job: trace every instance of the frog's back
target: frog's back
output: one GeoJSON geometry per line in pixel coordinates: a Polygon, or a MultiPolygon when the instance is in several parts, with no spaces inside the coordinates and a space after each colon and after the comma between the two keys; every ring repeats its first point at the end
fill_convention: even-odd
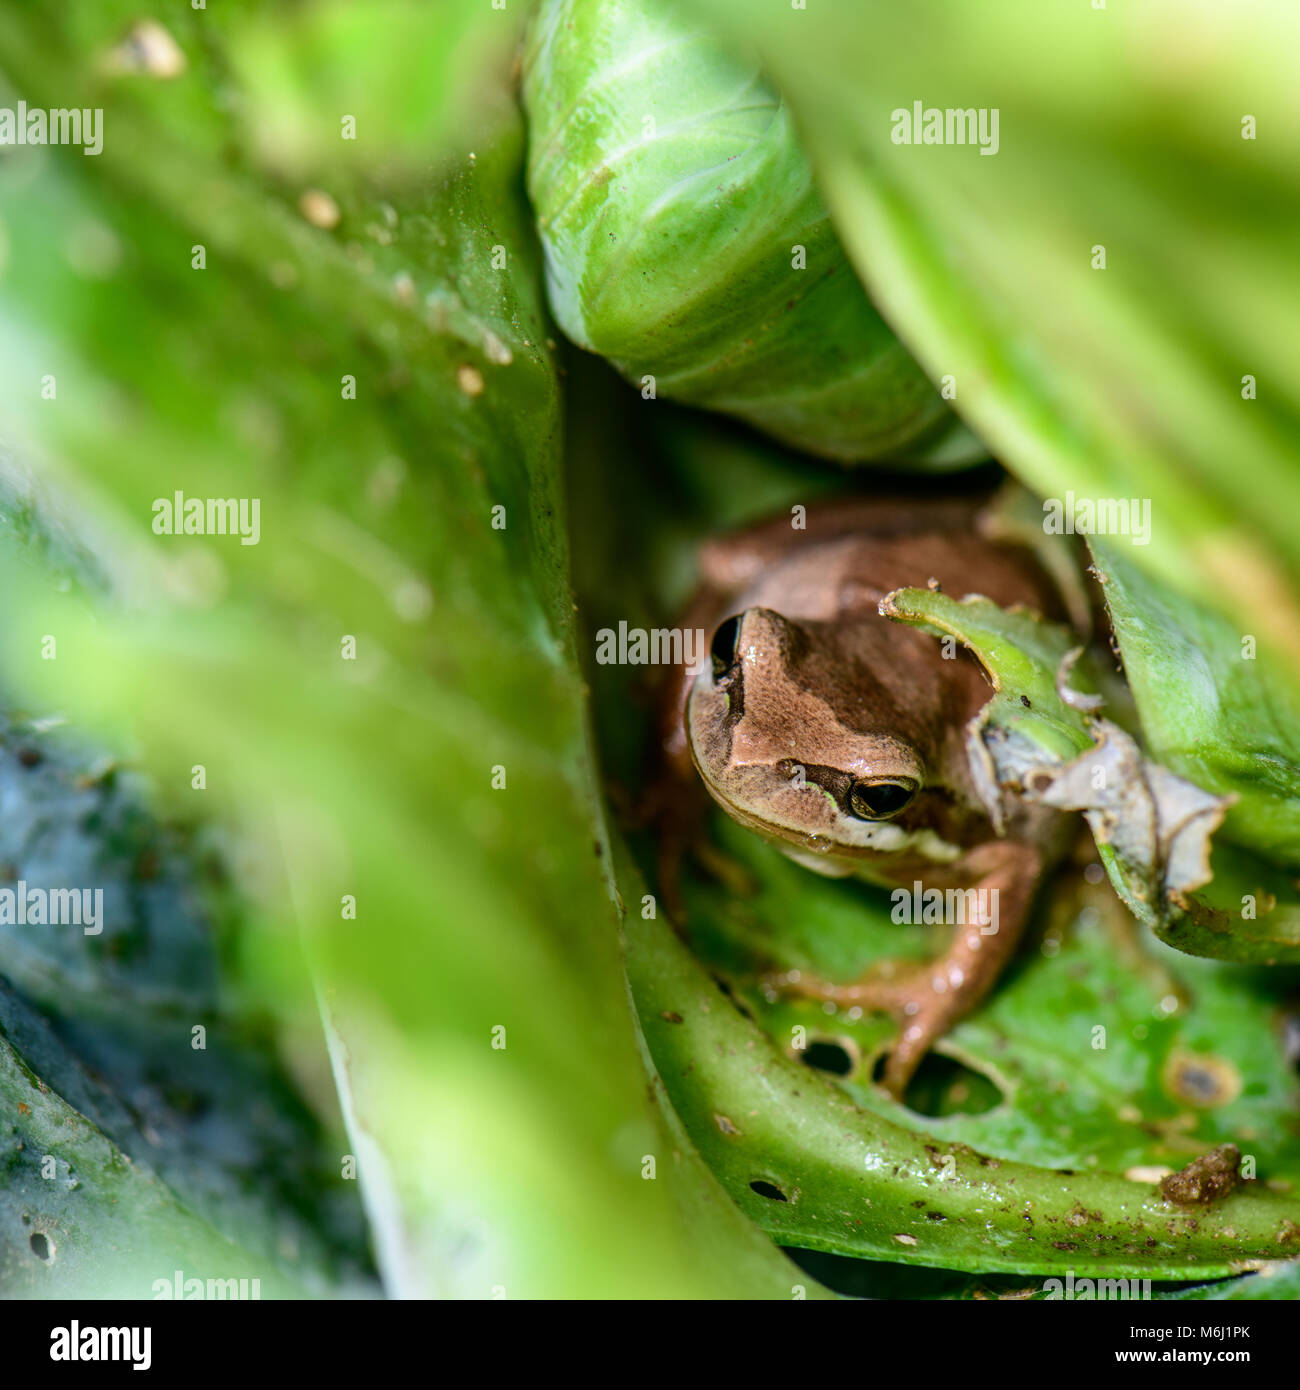
{"type": "Polygon", "coordinates": [[[826,504],[824,516],[810,511],[807,530],[794,530],[783,517],[776,528],[769,522],[731,539],[735,579],[741,580],[728,594],[733,607],[767,606],[796,619],[831,621],[874,608],[891,589],[934,585],[957,598],[978,592],[1004,607],[1024,605],[1055,619],[1065,617],[1064,603],[1051,579],[1030,548],[988,538],[977,529],[978,508],[941,503],[918,506],[887,528],[881,525],[882,514],[855,502],[849,507],[826,504]]]}

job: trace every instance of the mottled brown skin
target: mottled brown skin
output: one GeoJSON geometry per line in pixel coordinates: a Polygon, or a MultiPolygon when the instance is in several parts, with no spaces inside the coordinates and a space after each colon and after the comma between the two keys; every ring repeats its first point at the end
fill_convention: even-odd
{"type": "Polygon", "coordinates": [[[984,997],[1015,950],[1043,870],[1061,852],[1061,818],[1055,813],[1013,801],[1000,836],[976,791],[965,746],[966,725],[993,693],[981,668],[964,650],[947,659],[937,639],[882,617],[877,605],[894,588],[937,584],[954,598],[978,592],[1007,607],[1021,604],[1059,618],[1062,602],[1029,550],[984,539],[977,528],[987,495],[942,500],[900,497],[843,501],[810,508],[802,531],[785,515],[702,547],[702,584],[681,623],[711,637],[727,618],[740,617],[734,647],[723,642],[723,659],[695,674],[680,670],[664,702],[660,734],[668,772],[657,791],[661,804],[674,803],[660,845],[661,890],[675,919],[682,917],[677,880],[684,851],[702,849],[692,766],[712,797],[734,818],[818,873],[857,875],[890,887],[997,889],[997,931],[958,925],[946,954],[924,965],[846,985],[803,976],[786,987],[810,997],[889,1012],[901,1028],[884,1073],[886,1089],[899,1098],[930,1046],[984,997]],[[882,781],[912,797],[894,813],[875,817],[860,797],[876,798],[882,781]]]}

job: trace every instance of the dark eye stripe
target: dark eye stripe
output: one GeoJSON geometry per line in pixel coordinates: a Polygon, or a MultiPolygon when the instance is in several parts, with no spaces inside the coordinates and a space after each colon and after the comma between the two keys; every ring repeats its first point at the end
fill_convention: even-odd
{"type": "Polygon", "coordinates": [[[796,759],[785,759],[776,766],[788,776],[793,777],[795,767],[802,767],[807,784],[816,785],[832,795],[838,804],[843,805],[854,783],[851,775],[836,768],[825,765],[803,763],[796,759]]]}

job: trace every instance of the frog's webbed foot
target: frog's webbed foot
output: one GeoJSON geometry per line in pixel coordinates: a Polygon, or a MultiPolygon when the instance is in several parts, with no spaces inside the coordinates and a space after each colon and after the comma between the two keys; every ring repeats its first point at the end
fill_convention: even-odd
{"type": "Polygon", "coordinates": [[[890,1015],[898,1023],[898,1037],[890,1053],[881,1080],[886,1090],[900,1102],[920,1063],[932,1046],[987,995],[1012,955],[1023,934],[1042,859],[1034,847],[1001,840],[972,852],[971,861],[985,871],[975,885],[977,893],[991,890],[996,896],[975,901],[997,906],[985,919],[958,924],[947,952],[928,962],[905,966],[889,977],[880,973],[852,984],[834,984],[806,974],[779,984],[783,992],[890,1015]]]}
{"type": "Polygon", "coordinates": [[[840,1008],[855,1008],[888,1014],[898,1024],[898,1036],[889,1054],[880,1082],[895,1099],[901,1101],[926,1052],[984,997],[1014,948],[1015,936],[1000,926],[995,936],[982,936],[978,927],[961,927],[950,951],[932,961],[906,967],[891,977],[876,977],[843,986],[805,975],[783,986],[785,992],[833,1003],[840,1008]]]}

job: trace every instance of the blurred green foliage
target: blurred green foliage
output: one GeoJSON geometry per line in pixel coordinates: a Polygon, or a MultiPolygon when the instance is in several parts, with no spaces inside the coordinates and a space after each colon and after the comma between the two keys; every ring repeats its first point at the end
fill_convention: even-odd
{"type": "Polygon", "coordinates": [[[919,0],[913,4],[752,4],[745,0],[683,0],[686,11],[715,17],[739,43],[757,50],[794,110],[839,230],[878,307],[932,376],[955,375],[958,408],[1005,464],[1042,497],[1150,498],[1153,535],[1141,561],[1178,592],[1200,598],[1267,642],[1295,681],[1300,675],[1300,473],[1295,460],[1300,428],[1300,267],[1294,254],[1294,228],[1300,213],[1300,124],[1291,56],[1300,40],[1300,12],[1285,0],[1251,0],[1232,6],[1150,0],[1140,5],[1024,5],[1015,0],[919,0]],[[895,145],[893,111],[934,106],[999,110],[999,152],[987,158],[971,145],[895,145]]]}
{"type": "Polygon", "coordinates": [[[528,184],[544,254],[550,310],[571,341],[608,359],[638,388],[739,417],[806,451],[847,461],[907,458],[921,468],[943,469],[985,459],[988,453],[953,417],[934,386],[889,330],[853,275],[797,136],[793,116],[753,59],[735,55],[712,29],[652,0],[540,0],[528,29],[522,60],[521,97],[529,125],[528,184]]]}
{"type": "MultiPolygon", "coordinates": [[[[103,73],[138,18],[129,4],[0,15],[5,76],[33,103],[64,100],[70,85],[105,106],[104,154],[27,150],[4,157],[3,408],[18,455],[49,473],[55,510],[73,482],[114,541],[122,603],[94,611],[11,569],[5,667],[31,700],[52,701],[132,751],[156,775],[162,804],[195,812],[192,766],[207,768],[206,812],[233,817],[270,860],[260,912],[267,929],[244,952],[265,981],[295,977],[297,918],[314,977],[384,1284],[390,1293],[483,1296],[790,1294],[794,1271],[735,1210],[647,1099],[618,953],[617,923],[576,663],[560,490],[558,386],[537,297],[536,255],[519,184],[522,133],[508,101],[490,102],[480,148],[436,169],[390,161],[382,132],[357,128],[366,156],[330,162],[328,194],[339,211],[337,229],[312,224],[297,207],[307,173],[262,167],[246,136],[280,95],[239,86],[228,55],[264,39],[265,8],[179,13],[168,26],[187,63],[180,77],[103,73]],[[189,495],[260,498],[261,544],[215,539],[187,545],[151,538],[152,503],[180,487],[189,495]],[[44,632],[58,635],[57,661],[38,660],[44,632]]],[[[404,61],[399,34],[378,15],[364,46],[404,61]]],[[[428,23],[470,24],[465,5],[425,12],[428,23]]],[[[119,1195],[86,1181],[80,1200],[90,1206],[119,1195]]],[[[327,84],[316,117],[340,129],[327,84]]],[[[478,23],[513,24],[512,17],[474,5],[478,23]]],[[[475,79],[501,91],[507,75],[498,65],[475,79]]],[[[170,1274],[172,1247],[162,1238],[153,1257],[170,1274]]],[[[212,1263],[192,1250],[186,1270],[204,1276],[212,1263]]]]}
{"type": "MultiPolygon", "coordinates": [[[[0,11],[0,69],[10,91],[34,103],[103,105],[105,151],[10,149],[0,155],[0,389],[11,480],[29,466],[43,478],[36,503],[7,483],[4,669],[29,708],[59,708],[151,772],[163,813],[230,822],[255,863],[233,886],[252,918],[230,945],[238,983],[276,1009],[301,1082],[333,1073],[384,1291],[408,1295],[795,1296],[825,1292],[768,1240],[967,1270],[1043,1271],[1087,1259],[1097,1269],[1205,1279],[1286,1249],[1295,1212],[1294,1078],[1280,1046],[1291,973],[1240,972],[1132,941],[1125,917],[1071,888],[1001,996],[952,1035],[959,1084],[934,1082],[925,1118],[892,1105],[866,1083],[877,1027],[835,1028],[864,1058],[843,1087],[811,1073],[784,1048],[796,1006],[771,1006],[754,981],[774,958],[848,970],[900,944],[881,929],[877,899],[806,875],[742,842],[760,890],[744,901],[694,882],[703,966],[641,909],[645,885],[607,821],[602,771],[635,789],[649,696],[625,669],[586,670],[587,630],[609,616],[659,625],[690,583],[690,543],[713,529],[842,487],[842,475],[627,392],[600,365],[565,357],[550,341],[509,69],[520,13],[463,0],[438,5],[228,4],[165,16],[184,71],[163,77],[128,3],[0,11]],[[1178,1162],[1226,1137],[1255,1148],[1264,1180],[1182,1227],[1121,1165],[1178,1162]],[[152,504],[176,491],[261,499],[261,543],[151,536],[152,504]],[[1002,1173],[1059,1223],[1079,1196],[1105,1215],[1095,1249],[1059,1251],[1009,1209],[1002,1173]],[[1221,1059],[1243,1082],[1220,1106],[1195,1106],[1177,1087],[1186,1055],[1221,1059]],[[1060,1053],[1061,1019],[1074,1034],[1107,1024],[1114,1051],[1060,1053]],[[89,552],[108,596],[69,583],[61,556],[89,552]],[[948,1188],[928,1153],[955,1141],[958,1176],[948,1188]],[[1122,1221],[1150,1226],[1154,1247],[1124,1249],[1122,1221]],[[750,1186],[759,1178],[805,1199],[781,1203],[750,1186]],[[990,1233],[974,1217],[990,1198],[1005,1204],[990,1233]],[[639,1020],[619,954],[627,930],[639,1020]],[[909,1204],[943,1199],[942,1224],[909,1204]],[[1052,1166],[1080,1165],[1069,1192],[1052,1166]]],[[[1294,22],[1278,5],[1248,7],[1281,43],[1161,3],[1127,14],[956,5],[785,8],[693,0],[694,11],[743,28],[788,96],[843,238],[882,311],[931,375],[956,374],[959,409],[1032,489],[1152,498],[1153,545],[1134,558],[1170,591],[1174,631],[1196,632],[1183,596],[1260,636],[1258,679],[1294,699],[1297,620],[1294,307],[1295,130],[1282,47],[1294,22]],[[1001,153],[892,146],[889,111],[917,100],[1003,107],[1001,153]],[[1238,147],[1245,89],[1262,138],[1238,147]]],[[[83,1075],[109,1045],[86,1025],[61,1031],[4,995],[0,1096],[49,1077],[25,1133],[79,1173],[57,1211],[78,1260],[130,1223],[138,1240],[127,1269],[80,1267],[99,1287],[127,1293],[141,1271],[227,1275],[241,1225],[175,1155],[144,1170],[142,1140],[83,1075]]],[[[1250,780],[1237,823],[1252,849],[1285,849],[1287,783],[1211,757],[1226,778],[1250,780]]],[[[5,1291],[78,1287],[76,1260],[45,1266],[6,1230],[5,1291]]],[[[1124,650],[1136,697],[1188,698],[1161,645],[1124,650]]],[[[1142,710],[1158,755],[1180,756],[1178,732],[1142,710]]],[[[310,1165],[284,1149],[278,1181],[313,1187],[310,1165]]],[[[921,1286],[954,1297],[970,1287],[939,1277],[921,1286]]],[[[1241,718],[1212,735],[1236,746],[1241,718]]]]}

